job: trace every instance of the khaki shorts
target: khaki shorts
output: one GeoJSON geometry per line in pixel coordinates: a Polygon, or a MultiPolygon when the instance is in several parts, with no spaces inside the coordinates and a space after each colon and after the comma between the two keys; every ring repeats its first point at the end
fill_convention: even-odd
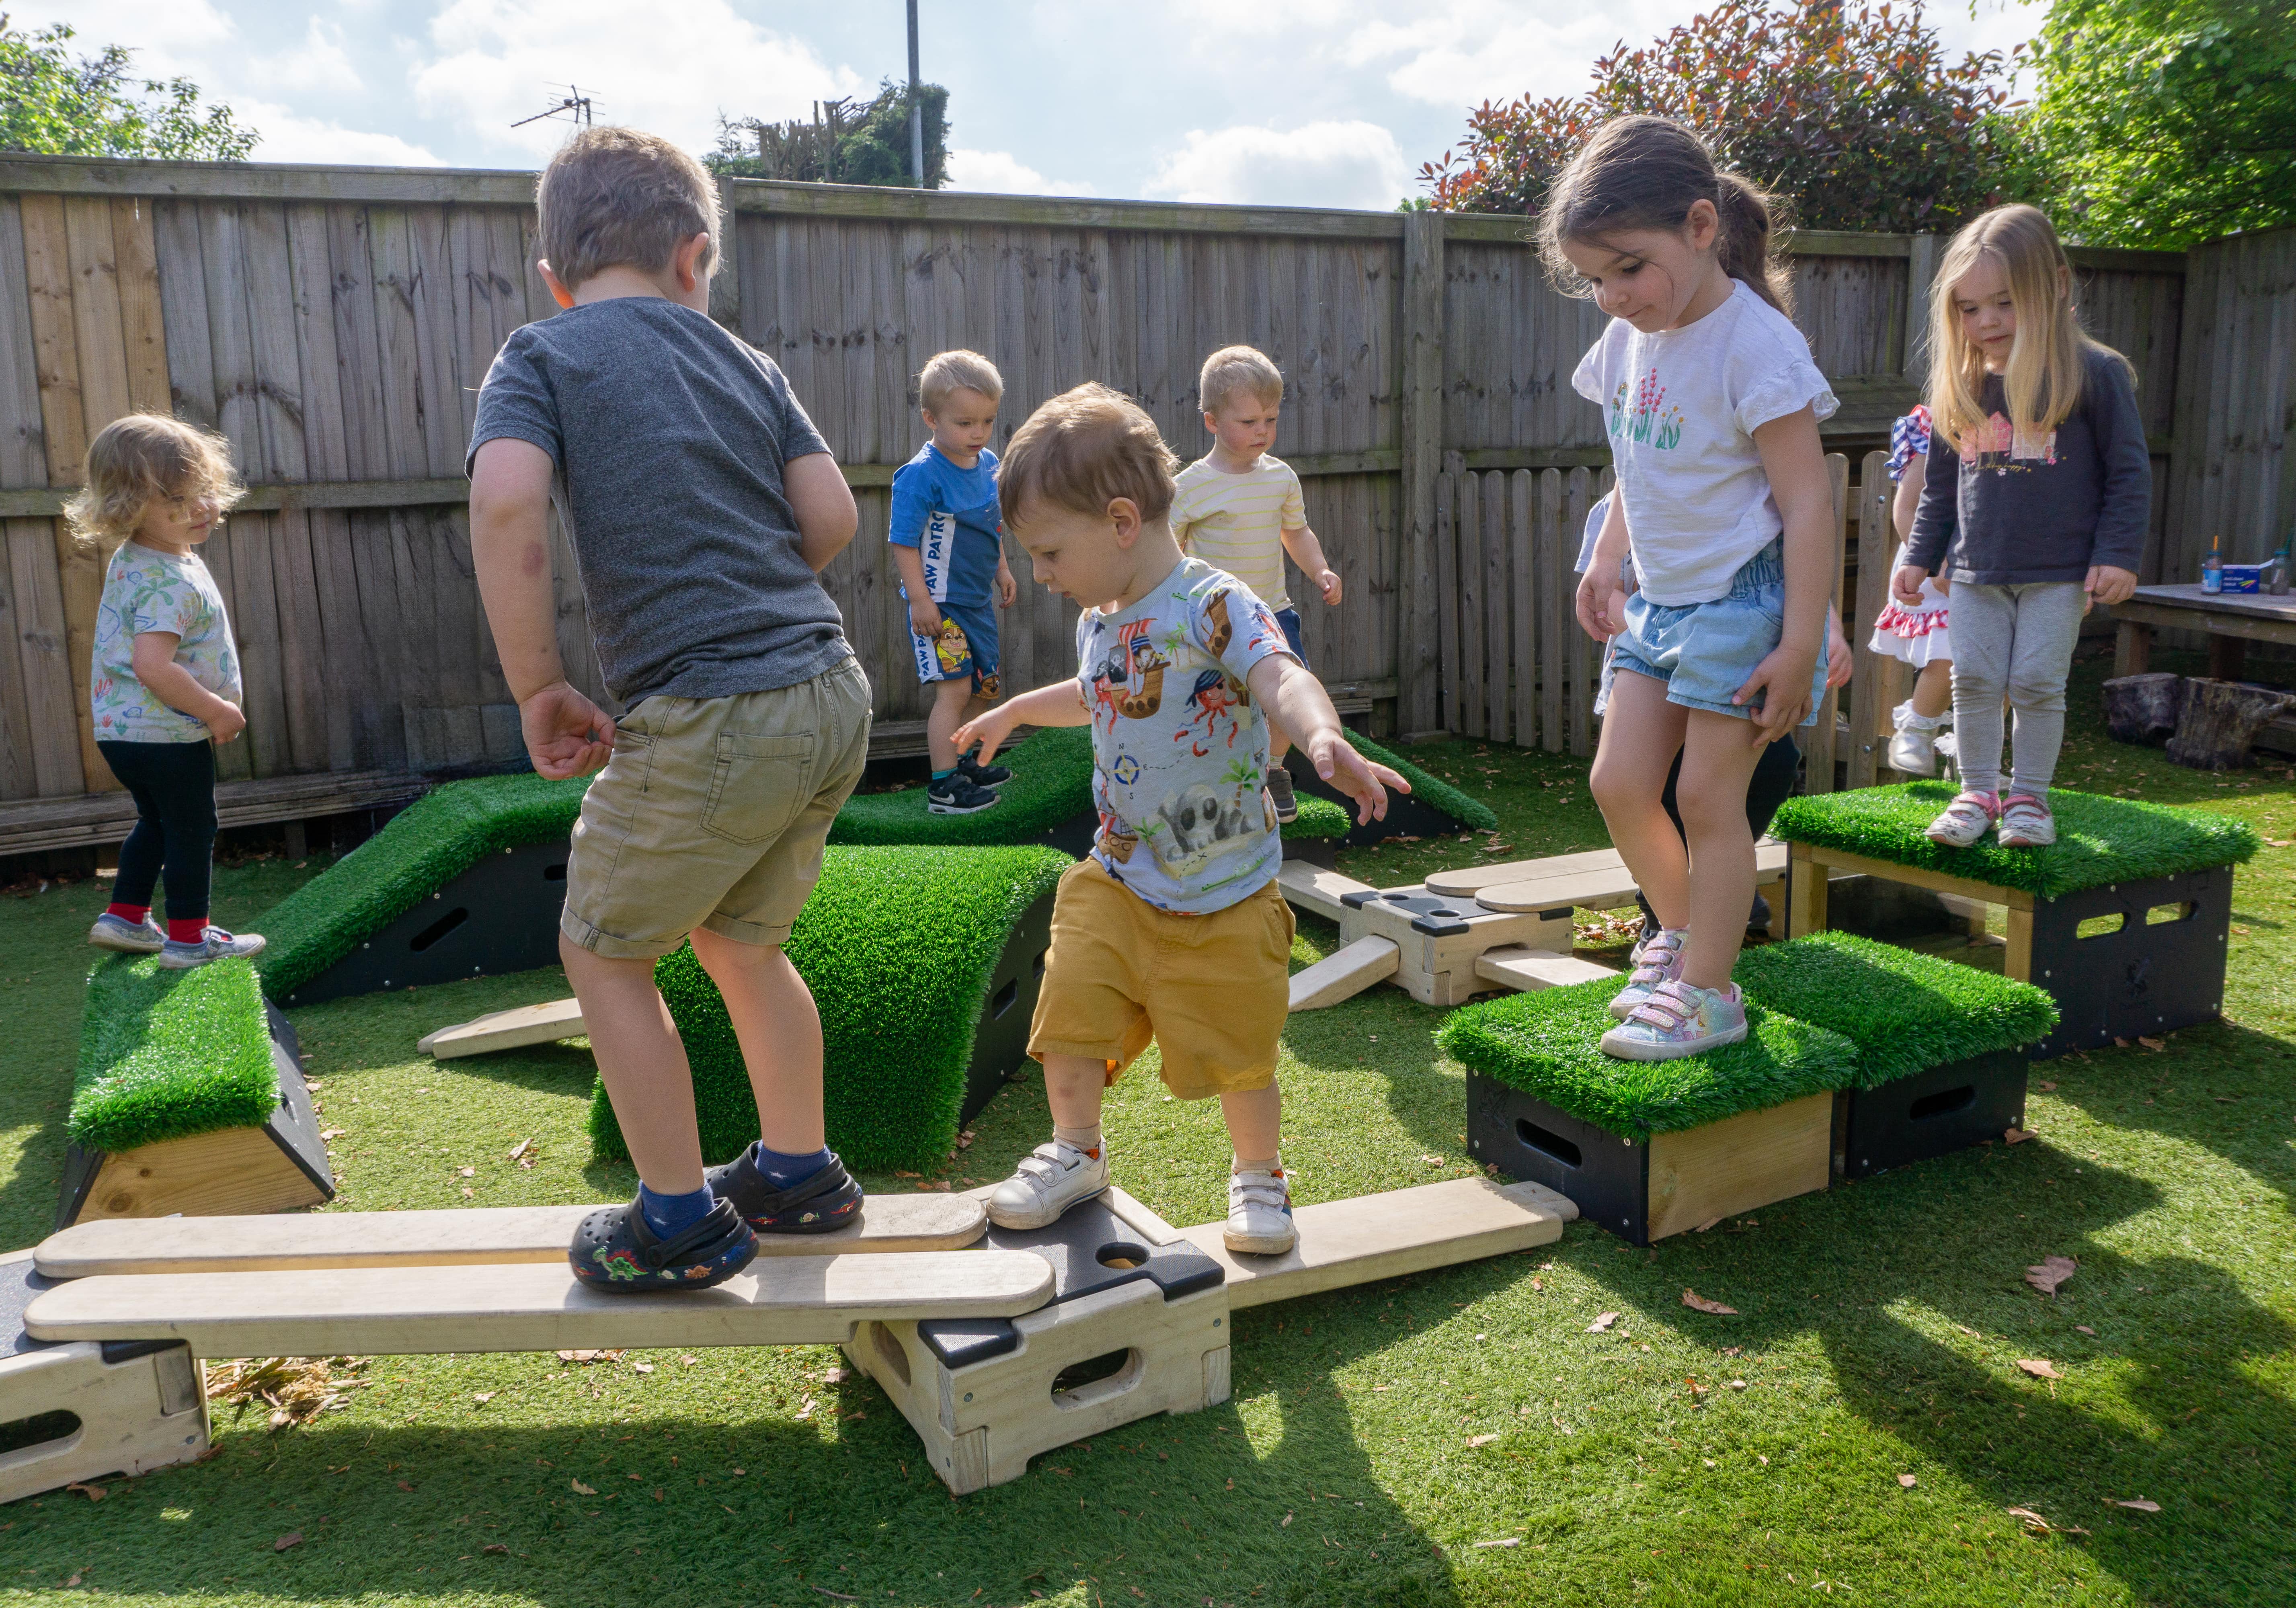
{"type": "Polygon", "coordinates": [[[1288,963],[1295,928],[1292,911],[1275,883],[1226,909],[1207,915],[1177,914],[1152,906],[1119,884],[1096,860],[1086,859],[1064,874],[1058,887],[1047,966],[1031,1026],[1029,1055],[1066,1054],[1106,1061],[1111,1082],[1154,1040],[1160,1047],[1163,1081],[1175,1096],[1185,1099],[1266,1088],[1273,1079],[1289,1000],[1288,963]]]}
{"type": "Polygon", "coordinates": [[[859,781],[867,758],[871,694],[865,674],[851,658],[805,683],[711,700],[649,696],[618,726],[612,758],[587,791],[572,838],[562,931],[568,939],[608,959],[652,959],[671,951],[698,926],[745,944],[783,944],[821,873],[825,840],[833,818],[859,781]]]}

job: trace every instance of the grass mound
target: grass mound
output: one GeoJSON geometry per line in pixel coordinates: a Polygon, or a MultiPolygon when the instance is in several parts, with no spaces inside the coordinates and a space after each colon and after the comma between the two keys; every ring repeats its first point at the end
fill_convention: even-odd
{"type": "Polygon", "coordinates": [[[67,1134],[83,1148],[115,1153],[164,1140],[265,1123],[278,1102],[278,1083],[263,999],[249,961],[234,957],[185,971],[161,970],[155,956],[115,956],[101,960],[89,973],[67,1134]]]}
{"type": "Polygon", "coordinates": [[[391,820],[382,831],[264,915],[260,927],[269,944],[257,964],[264,991],[280,998],[349,954],[358,942],[492,852],[568,837],[578,817],[588,778],[554,782],[529,773],[453,782],[436,788],[391,820]]]}
{"type": "Polygon", "coordinates": [[[1348,734],[1348,741],[1362,756],[1398,772],[1412,784],[1412,799],[1452,816],[1465,826],[1483,832],[1496,829],[1499,819],[1490,807],[1401,756],[1353,732],[1348,734]]]}
{"type": "Polygon", "coordinates": [[[2035,1042],[2054,1030],[2059,1017],[2054,1000],[2038,988],[1931,956],[1837,931],[1825,931],[1790,942],[1752,948],[1742,955],[1734,974],[1745,991],[1767,1005],[1849,1039],[1859,1052],[1857,1087],[1867,1087],[1942,1065],[2035,1042]]]}
{"type": "Polygon", "coordinates": [[[1614,1059],[1599,1049],[1599,1038],[1615,1024],[1607,1009],[1620,982],[1607,978],[1540,992],[1514,995],[1456,1010],[1438,1029],[1435,1041],[1443,1051],[1464,1065],[1614,1133],[1638,1137],[1698,1128],[1736,1115],[1852,1085],[1858,1074],[1857,1049],[1848,1038],[1748,1000],[1749,1038],[1703,1054],[1669,1062],[1643,1062],[1614,1059]]]}
{"type": "Polygon", "coordinates": [[[2110,883],[2181,874],[2249,860],[2261,845],[2258,833],[2245,822],[2198,809],[2157,805],[2060,789],[2049,795],[2060,834],[2057,844],[2041,849],[2003,849],[1991,837],[1970,849],[1956,849],[1932,843],[1923,835],[1927,824],[1951,801],[1956,790],[1943,782],[1917,783],[1790,799],[1779,810],[1771,829],[1775,836],[2050,898],[2110,883]]]}
{"type": "MultiPolygon", "coordinates": [[[[931,1166],[953,1149],[978,1019],[990,975],[1017,920],[1074,862],[1048,847],[851,847],[829,849],[820,882],[796,924],[786,950],[817,1001],[825,1040],[825,1112],[829,1143],[854,1168],[931,1166]]],[[[758,1135],[757,1110],[739,1046],[720,996],[688,946],[660,960],[655,977],[680,1031],[692,1066],[702,1151],[712,1164],[729,1160],[758,1135]]],[[[600,1154],[627,1160],[627,1146],[602,1085],[594,1095],[590,1128],[600,1154]]]]}

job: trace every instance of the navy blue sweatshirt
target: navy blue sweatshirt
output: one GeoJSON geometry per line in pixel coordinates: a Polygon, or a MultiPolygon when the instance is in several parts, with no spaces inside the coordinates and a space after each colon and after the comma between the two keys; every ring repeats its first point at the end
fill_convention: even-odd
{"type": "Polygon", "coordinates": [[[2082,582],[2094,564],[2138,570],[2149,523],[2152,470],[2130,373],[2117,354],[2094,348],[2085,355],[2083,396],[2070,415],[2046,437],[2018,439],[2009,423],[2002,378],[1987,374],[1979,401],[1988,418],[1966,452],[1957,456],[1939,437],[1928,458],[1923,487],[1904,562],[1937,572],[1942,563],[1953,583],[2001,586],[2041,582],[2082,582]]]}

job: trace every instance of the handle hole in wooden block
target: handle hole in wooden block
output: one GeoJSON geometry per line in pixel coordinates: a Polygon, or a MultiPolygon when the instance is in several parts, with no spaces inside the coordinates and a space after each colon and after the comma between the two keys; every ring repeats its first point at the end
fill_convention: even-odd
{"type": "Polygon", "coordinates": [[[905,1348],[882,1323],[869,1324],[869,1342],[873,1355],[882,1366],[905,1385],[910,1382],[910,1368],[905,1348]]]}
{"type": "Polygon", "coordinates": [[[1583,1153],[1577,1144],[1526,1119],[1518,1119],[1515,1125],[1518,1138],[1524,1144],[1545,1154],[1568,1167],[1575,1169],[1583,1164],[1583,1153]]]}
{"type": "Polygon", "coordinates": [[[0,1423],[0,1456],[66,1442],[78,1436],[83,1422],[72,1412],[59,1409],[0,1423]]]}
{"type": "Polygon", "coordinates": [[[565,863],[557,863],[545,867],[543,874],[545,882],[562,882],[567,880],[568,869],[565,863]]]}
{"type": "Polygon", "coordinates": [[[990,1016],[992,1020],[999,1019],[1012,1008],[1017,1000],[1020,984],[1016,979],[1008,981],[997,991],[991,1001],[990,1016]]]}
{"type": "Polygon", "coordinates": [[[1139,1351],[1128,1348],[1106,1353],[1070,1365],[1054,1377],[1050,1396],[1055,1407],[1085,1407],[1126,1392],[1138,1382],[1143,1373],[1139,1351]]]}
{"type": "Polygon", "coordinates": [[[2119,932],[2124,929],[2127,921],[2126,913],[2115,912],[2083,919],[2076,928],[2076,937],[2079,939],[2095,939],[2119,932]]]}
{"type": "Polygon", "coordinates": [[[448,912],[415,936],[410,943],[411,951],[422,953],[466,923],[471,915],[466,907],[458,907],[448,912]]]}
{"type": "Polygon", "coordinates": [[[1966,1110],[1975,1103],[1976,1088],[1972,1085],[1952,1089],[1938,1091],[1916,1099],[1907,1109],[1908,1120],[1916,1122],[1949,1115],[1966,1110]]]}

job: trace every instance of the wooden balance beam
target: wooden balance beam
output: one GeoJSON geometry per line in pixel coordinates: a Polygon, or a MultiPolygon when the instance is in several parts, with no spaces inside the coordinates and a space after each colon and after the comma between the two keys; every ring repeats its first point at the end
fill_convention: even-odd
{"type": "Polygon", "coordinates": [[[1277,882],[1292,904],[1339,923],[1343,948],[1291,979],[1290,1010],[1305,1011],[1333,1005],[1383,980],[1391,980],[1425,1005],[1453,1005],[1495,985],[1476,969],[1480,956],[1496,949],[1538,949],[1563,956],[1571,944],[1572,930],[1569,911],[1497,912],[1416,886],[1383,890],[1300,861],[1286,862],[1277,882]]]}
{"type": "MultiPolygon", "coordinates": [[[[1500,912],[1534,912],[1578,907],[1605,910],[1634,904],[1637,887],[1616,850],[1603,850],[1503,866],[1472,867],[1428,878],[1429,891],[1472,899],[1480,908],[1500,912]]],[[[1787,844],[1767,839],[1757,844],[1757,890],[1774,888],[1786,880],[1791,857],[1787,844]]],[[[1780,900],[1772,899],[1772,936],[1784,937],[1787,916],[1780,900]]]]}

